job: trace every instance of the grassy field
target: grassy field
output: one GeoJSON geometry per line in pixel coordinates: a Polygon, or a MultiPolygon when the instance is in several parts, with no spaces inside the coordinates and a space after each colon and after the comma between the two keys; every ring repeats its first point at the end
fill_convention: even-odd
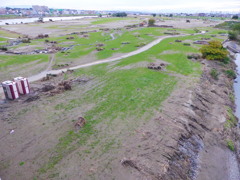
{"type": "Polygon", "coordinates": [[[0,69],[1,71],[5,71],[7,70],[9,66],[15,65],[19,65],[24,64],[35,61],[39,60],[39,63],[44,62],[48,62],[49,60],[49,55],[41,54],[39,55],[8,55],[0,55],[0,69]]]}
{"type": "Polygon", "coordinates": [[[102,24],[113,22],[121,21],[128,20],[136,20],[136,19],[128,17],[118,17],[114,18],[110,17],[112,18],[100,18],[95,21],[92,22],[93,25],[102,24]]]}
{"type": "Polygon", "coordinates": [[[63,137],[59,139],[59,143],[52,151],[53,156],[39,170],[40,175],[49,172],[54,172],[56,164],[60,163],[63,158],[77,149],[84,147],[85,151],[81,152],[81,158],[89,156],[94,159],[120,146],[121,146],[121,134],[128,133],[134,131],[141,123],[150,119],[154,116],[154,112],[161,111],[161,103],[169,96],[176,86],[181,80],[182,75],[187,78],[200,77],[201,73],[201,64],[187,59],[187,53],[198,53],[198,48],[185,46],[181,43],[174,42],[176,39],[187,40],[199,39],[205,35],[199,35],[197,36],[189,36],[178,38],[169,38],[162,41],[161,43],[142,53],[122,60],[117,62],[98,65],[82,69],[75,71],[74,76],[83,76],[94,77],[95,81],[100,85],[87,91],[78,86],[77,91],[85,93],[78,95],[75,94],[73,98],[60,103],[55,106],[55,114],[73,114],[77,109],[82,107],[87,104],[94,104],[93,108],[84,112],[84,116],[88,122],[86,126],[79,132],[70,131],[63,137]],[[161,72],[147,69],[146,65],[140,66],[137,64],[147,62],[155,62],[156,58],[169,63],[166,70],[161,72]],[[99,130],[97,127],[104,123],[104,129],[99,130]],[[117,132],[109,138],[107,134],[111,132],[117,132]],[[116,126],[116,124],[121,124],[124,123],[124,126],[116,126]],[[165,53],[170,50],[172,53],[165,53]]]}
{"type": "Polygon", "coordinates": [[[8,31],[2,30],[0,28],[0,36],[2,37],[11,38],[15,38],[19,37],[19,34],[13,33],[8,31]]]}

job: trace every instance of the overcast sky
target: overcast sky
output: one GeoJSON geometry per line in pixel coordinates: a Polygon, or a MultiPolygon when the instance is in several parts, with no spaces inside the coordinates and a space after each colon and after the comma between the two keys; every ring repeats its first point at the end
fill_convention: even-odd
{"type": "Polygon", "coordinates": [[[89,9],[96,10],[129,10],[144,11],[167,12],[171,11],[172,12],[206,12],[206,11],[210,12],[212,11],[217,12],[221,11],[236,12],[240,12],[240,0],[116,0],[59,0],[0,0],[0,6],[5,7],[5,6],[20,5],[45,5],[52,8],[86,9],[91,10],[89,9]]]}

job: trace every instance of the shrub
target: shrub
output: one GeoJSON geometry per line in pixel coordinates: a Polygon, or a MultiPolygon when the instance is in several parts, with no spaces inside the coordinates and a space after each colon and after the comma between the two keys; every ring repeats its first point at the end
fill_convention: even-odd
{"type": "Polygon", "coordinates": [[[225,57],[222,61],[224,64],[228,64],[230,62],[230,58],[229,57],[225,57]]]}
{"type": "Polygon", "coordinates": [[[154,26],[155,22],[155,19],[152,18],[148,20],[148,26],[154,26]]]}
{"type": "Polygon", "coordinates": [[[236,73],[232,70],[226,70],[225,73],[226,74],[228,78],[235,79],[236,77],[236,73]]]}
{"type": "Polygon", "coordinates": [[[5,51],[9,50],[8,49],[7,47],[0,47],[0,50],[5,51]]]}
{"type": "Polygon", "coordinates": [[[22,39],[22,43],[31,43],[30,38],[24,38],[26,39],[22,39]]]}
{"type": "Polygon", "coordinates": [[[155,22],[155,19],[152,18],[148,20],[148,26],[154,26],[155,22]]]}
{"type": "Polygon", "coordinates": [[[227,140],[227,146],[231,151],[235,151],[235,147],[233,141],[231,140],[227,140]]]}
{"type": "Polygon", "coordinates": [[[229,31],[228,34],[228,38],[231,40],[237,40],[237,32],[233,31],[229,31]]]}
{"type": "Polygon", "coordinates": [[[210,73],[210,74],[213,79],[218,80],[218,76],[219,74],[217,70],[216,69],[212,69],[210,73]]]}
{"type": "Polygon", "coordinates": [[[184,46],[191,46],[191,44],[189,43],[183,43],[184,46]]]}
{"type": "Polygon", "coordinates": [[[207,45],[202,46],[202,48],[200,48],[200,52],[202,53],[202,57],[207,59],[210,60],[218,60],[222,61],[227,57],[228,53],[228,51],[224,48],[223,47],[220,41],[218,41],[212,40],[214,41],[209,41],[209,44],[207,45]]]}
{"type": "Polygon", "coordinates": [[[126,17],[127,15],[127,13],[125,12],[120,12],[112,14],[113,17],[126,17]]]}
{"type": "Polygon", "coordinates": [[[234,15],[233,17],[232,15],[232,19],[238,19],[239,18],[238,15],[234,15]]]}

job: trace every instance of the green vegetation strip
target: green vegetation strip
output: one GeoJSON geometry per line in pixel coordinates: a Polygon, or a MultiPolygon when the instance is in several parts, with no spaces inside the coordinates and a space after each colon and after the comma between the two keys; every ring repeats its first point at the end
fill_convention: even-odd
{"type": "Polygon", "coordinates": [[[8,66],[15,65],[19,65],[32,62],[38,60],[38,63],[45,62],[47,62],[49,59],[49,55],[41,54],[39,55],[0,55],[0,70],[2,71],[6,71],[8,67],[8,66]]]}

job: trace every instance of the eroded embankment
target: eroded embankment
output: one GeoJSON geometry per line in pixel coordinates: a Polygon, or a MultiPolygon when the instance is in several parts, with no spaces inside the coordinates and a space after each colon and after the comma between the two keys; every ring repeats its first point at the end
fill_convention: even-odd
{"type": "Polygon", "coordinates": [[[237,146],[239,135],[238,131],[235,126],[237,122],[232,112],[234,111],[235,107],[233,96],[233,79],[229,78],[225,73],[226,70],[235,70],[235,65],[233,61],[229,65],[225,65],[218,62],[210,61],[203,61],[203,73],[199,85],[194,89],[192,103],[187,104],[189,111],[182,113],[182,118],[186,118],[186,122],[182,124],[186,128],[186,132],[181,134],[176,151],[172,154],[168,154],[168,158],[170,162],[170,166],[166,174],[161,179],[188,179],[209,180],[213,179],[224,180],[230,179],[232,180],[239,179],[239,169],[235,154],[227,146],[228,142],[233,142],[235,145],[234,151],[238,150],[237,146]],[[213,72],[214,68],[216,71],[216,77],[213,72]]]}
{"type": "Polygon", "coordinates": [[[128,166],[134,175],[134,179],[146,179],[181,180],[193,179],[202,180],[211,180],[215,179],[220,180],[234,180],[240,178],[238,165],[235,152],[238,152],[238,147],[237,140],[239,136],[236,126],[237,121],[233,114],[235,108],[233,90],[233,78],[227,77],[226,70],[235,70],[235,65],[233,61],[228,64],[224,64],[214,61],[201,60],[203,71],[202,75],[199,81],[186,87],[186,82],[180,82],[185,84],[177,90],[163,105],[163,110],[159,118],[155,119],[154,125],[146,125],[144,134],[145,138],[142,141],[141,148],[141,153],[139,153],[133,148],[137,144],[136,140],[130,144],[134,143],[135,145],[129,145],[128,149],[125,154],[127,158],[122,162],[124,166],[128,166]],[[228,142],[233,142],[235,145],[233,153],[227,146],[228,142]],[[172,138],[164,138],[169,136],[172,138]]]}

